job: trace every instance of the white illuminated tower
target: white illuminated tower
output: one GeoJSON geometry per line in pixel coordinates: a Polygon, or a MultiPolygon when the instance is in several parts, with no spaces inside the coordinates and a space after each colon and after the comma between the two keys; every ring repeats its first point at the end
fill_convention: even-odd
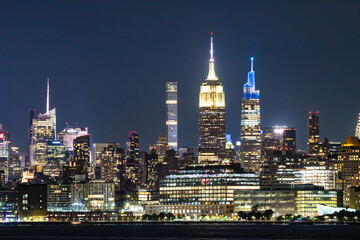
{"type": "Polygon", "coordinates": [[[255,89],[255,74],[253,66],[253,58],[251,58],[251,70],[248,74],[248,78],[246,83],[244,84],[243,89],[242,109],[241,116],[241,136],[240,157],[241,165],[246,171],[250,171],[258,173],[262,170],[261,157],[261,139],[260,116],[260,91],[255,89]]]}
{"type": "Polygon", "coordinates": [[[357,124],[355,134],[356,137],[360,138],[360,112],[359,115],[357,124]]]}
{"type": "Polygon", "coordinates": [[[47,143],[56,139],[56,108],[50,109],[50,103],[49,98],[50,100],[49,77],[47,80],[47,89],[46,108],[46,112],[43,114],[39,114],[37,119],[32,119],[31,132],[30,147],[29,145],[30,153],[30,163],[33,167],[34,165],[45,166],[46,164],[46,153],[47,143]]]}
{"type": "Polygon", "coordinates": [[[167,108],[166,115],[166,129],[168,141],[169,149],[173,149],[177,152],[178,146],[178,114],[177,97],[177,93],[178,83],[176,82],[167,82],[166,85],[166,110],[167,108]]]}
{"type": "Polygon", "coordinates": [[[199,164],[218,164],[225,156],[225,95],[223,87],[215,73],[213,46],[213,35],[211,32],[210,58],[209,63],[209,70],[207,78],[200,88],[199,101],[199,117],[198,121],[199,127],[198,160],[199,164]]]}

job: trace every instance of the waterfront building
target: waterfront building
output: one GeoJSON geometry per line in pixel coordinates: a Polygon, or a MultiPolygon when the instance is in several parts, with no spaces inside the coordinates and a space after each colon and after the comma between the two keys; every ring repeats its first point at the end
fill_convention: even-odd
{"type": "Polygon", "coordinates": [[[258,211],[273,210],[276,215],[282,215],[289,214],[314,217],[318,215],[317,205],[320,204],[333,207],[337,207],[337,191],[333,190],[324,190],[320,188],[317,188],[311,185],[296,185],[294,186],[288,185],[282,186],[275,186],[271,188],[263,188],[259,190],[251,191],[234,191],[234,212],[236,213],[240,211],[247,212],[251,212],[255,207],[258,211]]]}
{"type": "Polygon", "coordinates": [[[308,154],[318,154],[319,152],[319,112],[317,111],[311,111],[310,113],[309,111],[308,124],[308,140],[307,144],[308,146],[308,154]]]}
{"type": "MultiPolygon", "coordinates": [[[[18,218],[18,190],[0,189],[0,218],[0,222],[13,222],[17,220],[18,218]]],[[[0,188],[1,188],[1,182],[0,184],[0,188]]]]}
{"type": "Polygon", "coordinates": [[[209,166],[205,167],[199,166],[180,170],[176,173],[168,175],[162,180],[160,180],[160,205],[151,207],[152,209],[156,208],[161,212],[170,212],[178,216],[178,214],[191,216],[212,215],[224,215],[231,216],[233,213],[233,194],[235,190],[254,190],[259,189],[259,179],[252,173],[246,173],[242,171],[238,165],[219,165],[217,166],[209,166]]]}
{"type": "Polygon", "coordinates": [[[345,141],[346,142],[342,144],[338,153],[338,159],[335,165],[335,179],[336,189],[343,191],[343,207],[349,207],[350,203],[350,187],[360,187],[360,142],[359,138],[355,137],[346,137],[345,141]]]}
{"type": "Polygon", "coordinates": [[[71,196],[72,189],[71,191],[72,185],[70,184],[48,184],[47,187],[47,208],[48,212],[56,212],[71,211],[75,210],[75,208],[76,204],[72,205],[72,194],[71,196]]]}
{"type": "Polygon", "coordinates": [[[72,183],[72,203],[76,203],[81,208],[85,207],[83,208],[87,211],[115,211],[115,183],[108,183],[101,181],[95,180],[97,181],[91,181],[88,183],[72,183]]]}
{"type": "Polygon", "coordinates": [[[169,149],[174,149],[176,152],[178,148],[178,114],[177,95],[178,83],[176,82],[166,82],[166,110],[167,108],[166,115],[166,128],[167,136],[169,147],[169,149]]]}
{"type": "Polygon", "coordinates": [[[261,154],[261,140],[260,117],[260,91],[255,89],[255,73],[253,67],[253,58],[251,58],[251,69],[248,73],[248,77],[247,81],[244,85],[243,89],[243,93],[241,113],[241,135],[240,139],[241,143],[240,150],[240,159],[242,167],[247,171],[252,171],[256,173],[260,173],[262,169],[261,154]]]}
{"type": "Polygon", "coordinates": [[[360,210],[360,187],[350,187],[349,192],[349,207],[358,211],[360,210]]]}
{"type": "Polygon", "coordinates": [[[30,129],[31,139],[29,148],[30,150],[30,162],[31,166],[37,165],[42,166],[46,165],[46,157],[47,142],[55,140],[56,136],[56,108],[50,110],[49,107],[49,78],[47,81],[47,99],[46,112],[42,114],[39,114],[37,120],[36,118],[32,119],[31,130],[30,129]]]}
{"type": "Polygon", "coordinates": [[[199,101],[199,120],[198,118],[199,130],[198,155],[199,164],[218,164],[220,159],[224,158],[225,152],[225,95],[223,87],[215,72],[215,67],[213,51],[213,37],[211,34],[210,60],[209,63],[209,70],[207,78],[200,88],[199,101]]]}
{"type": "Polygon", "coordinates": [[[49,212],[108,212],[115,211],[115,184],[97,180],[98,181],[82,182],[77,182],[70,184],[58,184],[48,185],[48,200],[47,204],[49,212]]]}
{"type": "Polygon", "coordinates": [[[18,205],[19,203],[19,218],[23,221],[44,221],[47,216],[47,185],[43,184],[36,184],[26,185],[20,184],[18,188],[19,196],[18,205]]]}

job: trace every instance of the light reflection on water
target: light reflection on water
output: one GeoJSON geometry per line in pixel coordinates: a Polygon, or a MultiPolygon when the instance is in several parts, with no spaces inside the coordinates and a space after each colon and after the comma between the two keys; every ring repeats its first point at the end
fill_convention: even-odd
{"type": "Polygon", "coordinates": [[[191,224],[170,224],[150,223],[88,224],[75,225],[65,224],[29,224],[28,223],[18,225],[0,224],[0,239],[55,239],[53,240],[70,239],[120,239],[200,239],[261,239],[265,240],[286,239],[328,239],[357,239],[360,234],[360,225],[289,225],[285,224],[281,225],[261,224],[231,224],[218,223],[206,224],[201,223],[191,224]]]}

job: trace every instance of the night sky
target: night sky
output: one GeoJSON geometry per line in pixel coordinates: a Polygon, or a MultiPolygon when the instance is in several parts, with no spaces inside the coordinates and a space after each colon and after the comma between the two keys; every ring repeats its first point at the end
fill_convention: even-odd
{"type": "Polygon", "coordinates": [[[242,86],[246,81],[252,55],[255,59],[256,87],[261,92],[261,127],[284,124],[297,128],[298,147],[305,149],[308,110],[319,110],[321,140],[326,137],[334,141],[344,141],[345,136],[353,136],[360,106],[360,1],[146,1],[1,1],[0,6],[0,122],[23,151],[27,151],[28,108],[35,108],[37,113],[45,111],[46,99],[46,77],[51,78],[51,107],[57,107],[57,130],[64,128],[66,122],[74,126],[89,127],[93,142],[117,141],[124,147],[128,132],[134,130],[140,134],[140,148],[145,151],[149,144],[154,144],[161,133],[165,133],[165,81],[179,81],[179,146],[197,147],[198,98],[200,86],[208,72],[210,32],[214,32],[215,66],[217,74],[224,87],[226,96],[227,132],[232,134],[233,141],[240,136],[240,122],[242,86]]]}

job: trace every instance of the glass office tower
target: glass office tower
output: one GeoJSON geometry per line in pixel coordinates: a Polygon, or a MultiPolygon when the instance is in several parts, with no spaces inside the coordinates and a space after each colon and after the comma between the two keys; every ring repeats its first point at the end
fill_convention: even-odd
{"type": "Polygon", "coordinates": [[[256,173],[260,172],[262,168],[261,159],[261,140],[260,117],[260,94],[259,90],[255,90],[255,73],[253,69],[253,58],[251,58],[251,70],[248,74],[248,79],[243,88],[242,110],[241,115],[241,134],[240,159],[242,167],[247,171],[252,171],[256,173]]]}

